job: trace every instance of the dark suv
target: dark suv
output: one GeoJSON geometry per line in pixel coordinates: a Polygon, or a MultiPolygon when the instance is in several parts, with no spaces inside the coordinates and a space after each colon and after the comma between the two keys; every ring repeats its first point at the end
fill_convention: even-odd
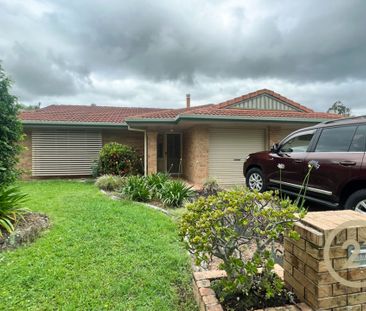
{"type": "Polygon", "coordinates": [[[320,167],[312,169],[306,194],[306,199],[334,208],[353,209],[366,212],[366,161],[365,156],[366,134],[366,116],[329,121],[293,132],[279,143],[274,145],[270,151],[260,152],[249,155],[244,165],[243,171],[246,178],[246,183],[249,188],[261,191],[268,189],[279,189],[281,185],[282,192],[296,196],[302,188],[303,181],[308,169],[309,163],[318,163],[320,167]]]}

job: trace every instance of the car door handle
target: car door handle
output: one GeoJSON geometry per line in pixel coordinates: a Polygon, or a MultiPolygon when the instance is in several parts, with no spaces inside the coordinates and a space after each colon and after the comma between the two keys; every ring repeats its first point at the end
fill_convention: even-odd
{"type": "Polygon", "coordinates": [[[294,162],[297,163],[302,163],[304,161],[297,159],[295,159],[294,162]]]}
{"type": "Polygon", "coordinates": [[[345,166],[355,166],[356,164],[356,162],[354,161],[343,161],[339,162],[340,165],[345,166]]]}

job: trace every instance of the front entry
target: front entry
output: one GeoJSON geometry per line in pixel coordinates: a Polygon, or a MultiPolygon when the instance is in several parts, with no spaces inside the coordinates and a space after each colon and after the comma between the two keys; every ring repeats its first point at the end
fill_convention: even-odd
{"type": "Polygon", "coordinates": [[[158,149],[157,155],[158,171],[162,172],[166,172],[173,175],[178,175],[178,176],[182,174],[182,135],[179,133],[168,133],[164,134],[158,134],[158,143],[157,145],[158,149]]]}
{"type": "Polygon", "coordinates": [[[167,151],[166,156],[167,160],[166,162],[167,164],[166,169],[168,173],[173,174],[180,174],[182,173],[182,169],[181,148],[181,134],[166,134],[166,139],[167,151]]]}

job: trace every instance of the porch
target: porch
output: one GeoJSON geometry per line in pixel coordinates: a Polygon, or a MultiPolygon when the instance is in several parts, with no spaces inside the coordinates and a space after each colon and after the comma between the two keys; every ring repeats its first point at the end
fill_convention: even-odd
{"type": "Polygon", "coordinates": [[[163,129],[152,131],[147,131],[146,135],[147,141],[147,173],[152,174],[158,172],[164,172],[176,177],[182,178],[195,185],[202,185],[208,177],[208,128],[204,127],[194,127],[186,129],[174,130],[171,129],[167,131],[163,129]]]}

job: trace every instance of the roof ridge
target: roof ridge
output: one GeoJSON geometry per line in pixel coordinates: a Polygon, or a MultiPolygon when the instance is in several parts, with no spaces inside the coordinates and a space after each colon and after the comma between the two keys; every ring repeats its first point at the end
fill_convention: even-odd
{"type": "Polygon", "coordinates": [[[31,111],[40,111],[48,108],[55,107],[59,108],[63,107],[64,108],[68,107],[73,108],[93,108],[93,109],[97,108],[101,108],[106,109],[104,108],[131,109],[146,109],[159,110],[172,109],[170,108],[161,108],[149,107],[129,106],[116,106],[96,105],[86,105],[68,104],[53,104],[31,111]]]}
{"type": "Polygon", "coordinates": [[[285,117],[297,116],[310,117],[314,116],[325,117],[332,119],[338,119],[339,115],[331,113],[323,112],[311,112],[297,111],[275,110],[267,110],[245,109],[226,109],[215,108],[211,109],[203,109],[194,111],[194,113],[185,115],[192,115],[190,116],[199,115],[234,116],[245,115],[254,117],[273,115],[271,116],[277,115],[285,117]]]}

